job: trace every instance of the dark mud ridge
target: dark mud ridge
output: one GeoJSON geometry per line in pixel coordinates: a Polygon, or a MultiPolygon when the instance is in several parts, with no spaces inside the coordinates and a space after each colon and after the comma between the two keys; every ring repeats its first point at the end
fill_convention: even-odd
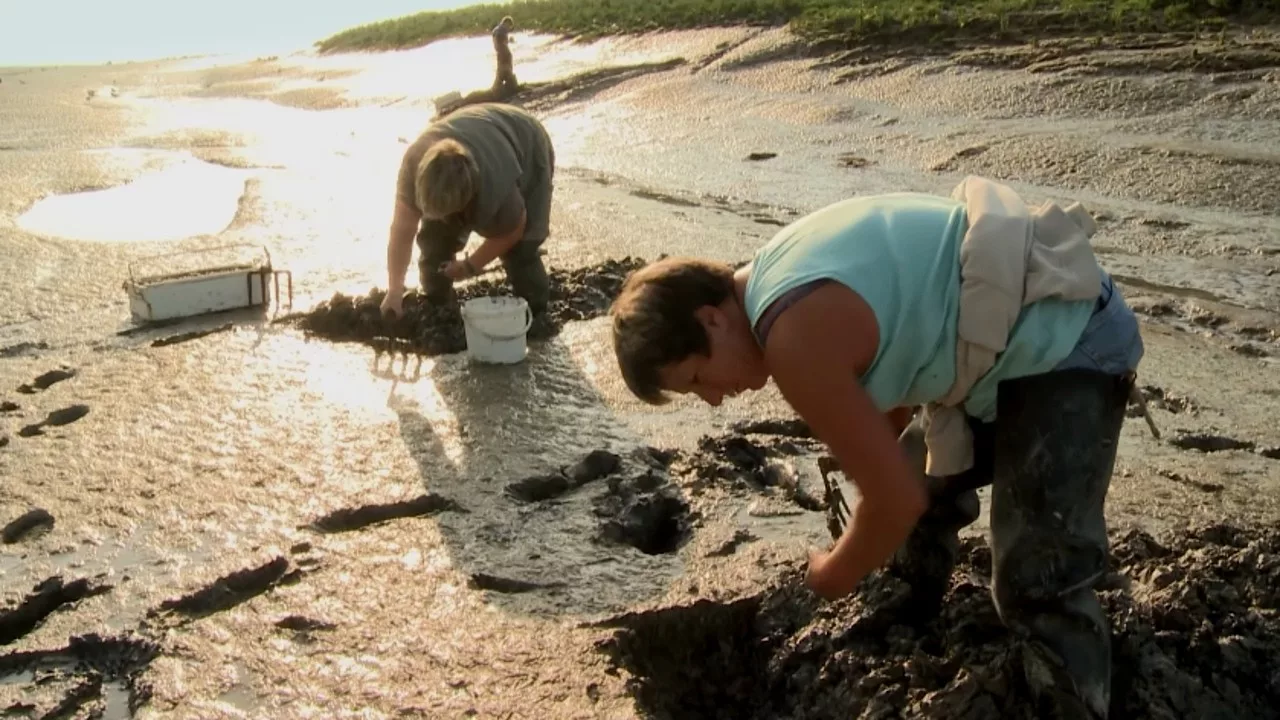
{"type": "Polygon", "coordinates": [[[24,636],[40,625],[47,617],[65,606],[74,604],[81,600],[111,591],[112,586],[95,582],[84,577],[67,583],[61,576],[53,576],[40,583],[15,607],[0,614],[0,645],[7,645],[24,636]]]}
{"type": "MultiPolygon", "coordinates": [[[[1031,718],[1054,717],[1034,704],[1017,669],[1018,647],[998,619],[989,597],[990,551],[982,540],[966,540],[940,615],[923,617],[912,611],[910,587],[893,575],[880,571],[867,578],[854,596],[834,603],[822,603],[803,587],[802,573],[793,569],[756,595],[725,602],[701,600],[689,605],[623,614],[598,624],[617,631],[597,646],[615,665],[629,672],[631,689],[646,716],[656,718],[1031,718]]],[[[1162,543],[1136,530],[1113,541],[1112,566],[1130,581],[1100,591],[1113,627],[1113,681],[1111,718],[1277,718],[1280,708],[1280,531],[1218,525],[1191,531],[1162,543]]]]}
{"type": "MultiPolygon", "coordinates": [[[[467,348],[460,310],[460,303],[476,297],[510,294],[511,290],[505,279],[482,279],[458,287],[458,302],[443,306],[428,305],[418,293],[406,294],[403,303],[404,315],[398,319],[384,319],[379,310],[386,291],[376,288],[362,298],[338,294],[309,311],[289,318],[310,335],[341,342],[353,341],[367,344],[381,352],[406,352],[428,356],[461,352],[467,348]]],[[[547,339],[556,335],[566,322],[591,319],[605,314],[629,274],[646,263],[640,259],[628,257],[582,268],[550,271],[551,299],[546,316],[535,321],[528,334],[530,340],[547,339]]]]}

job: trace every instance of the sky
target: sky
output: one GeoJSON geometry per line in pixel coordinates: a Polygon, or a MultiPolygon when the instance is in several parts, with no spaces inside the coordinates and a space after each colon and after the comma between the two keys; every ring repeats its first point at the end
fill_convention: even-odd
{"type": "Polygon", "coordinates": [[[476,4],[474,0],[197,0],[0,0],[0,66],[71,64],[93,64],[206,54],[276,54],[309,47],[315,42],[344,29],[366,23],[426,11],[476,4]]]}

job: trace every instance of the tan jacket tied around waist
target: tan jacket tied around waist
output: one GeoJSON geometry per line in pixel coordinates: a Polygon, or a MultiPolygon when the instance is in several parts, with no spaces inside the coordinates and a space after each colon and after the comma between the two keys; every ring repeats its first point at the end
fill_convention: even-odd
{"type": "Polygon", "coordinates": [[[938,477],[961,473],[973,465],[972,436],[962,404],[976,382],[995,365],[1023,308],[1045,298],[1058,298],[1068,301],[1095,300],[1100,294],[1102,274],[1089,241],[1097,226],[1090,215],[1077,201],[1064,208],[1050,201],[1031,209],[1010,187],[980,177],[968,176],[953,190],[951,197],[965,204],[969,224],[960,249],[961,280],[956,353],[956,378],[947,395],[924,408],[928,454],[927,473],[938,477]]]}

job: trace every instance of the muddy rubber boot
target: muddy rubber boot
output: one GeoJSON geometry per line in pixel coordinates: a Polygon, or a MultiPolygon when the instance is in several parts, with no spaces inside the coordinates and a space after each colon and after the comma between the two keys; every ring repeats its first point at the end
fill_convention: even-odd
{"type": "Polygon", "coordinates": [[[1107,718],[1111,691],[1110,629],[1094,587],[1107,571],[1108,549],[1104,508],[1132,379],[1088,370],[1065,370],[1001,383],[998,392],[991,516],[993,565],[992,595],[1001,618],[1022,640],[1021,667],[1045,717],[1078,717],[1082,707],[1095,718],[1107,718]]]}
{"type": "Polygon", "coordinates": [[[524,241],[520,242],[500,259],[515,294],[526,300],[537,322],[540,315],[544,315],[549,306],[550,284],[549,276],[539,250],[542,241],[524,241]]]}
{"type": "Polygon", "coordinates": [[[911,586],[913,612],[922,619],[930,618],[940,609],[959,551],[959,531],[976,520],[980,513],[980,504],[975,490],[959,486],[948,479],[932,477],[925,474],[927,454],[922,418],[915,418],[899,437],[899,445],[907,456],[913,475],[926,485],[929,497],[929,508],[917,523],[905,543],[890,560],[889,570],[911,586]]]}

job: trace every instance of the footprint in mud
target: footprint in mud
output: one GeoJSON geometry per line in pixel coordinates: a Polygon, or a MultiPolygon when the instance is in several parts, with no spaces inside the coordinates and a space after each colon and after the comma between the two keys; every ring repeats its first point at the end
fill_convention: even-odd
{"type": "Polygon", "coordinates": [[[0,532],[0,540],[5,544],[13,544],[46,533],[55,526],[55,518],[51,513],[41,508],[33,508],[7,524],[0,532]]]}
{"type": "Polygon", "coordinates": [[[676,551],[687,541],[691,533],[691,515],[688,503],[678,495],[676,488],[657,475],[648,474],[633,478],[609,478],[609,491],[594,501],[594,513],[601,519],[599,537],[608,542],[629,545],[648,555],[670,554],[676,551]]]}
{"type": "Polygon", "coordinates": [[[509,496],[522,502],[539,502],[559,497],[590,482],[601,479],[618,471],[622,459],[617,455],[605,450],[595,450],[573,465],[551,474],[526,478],[507,485],[505,491],[509,496]]]}
{"type": "Polygon", "coordinates": [[[53,411],[41,422],[25,426],[17,432],[20,437],[31,437],[43,435],[45,428],[63,426],[76,422],[86,416],[90,410],[89,405],[77,404],[53,411]]]}
{"type": "Polygon", "coordinates": [[[103,594],[112,590],[113,586],[82,578],[67,583],[61,576],[53,576],[40,583],[14,608],[0,614],[0,645],[8,645],[23,637],[41,625],[48,616],[65,606],[74,604],[83,599],[103,594]]]}
{"type": "Polygon", "coordinates": [[[73,368],[65,367],[49,371],[39,376],[29,383],[26,383],[18,387],[17,392],[25,394],[33,394],[47,389],[53,385],[72,378],[76,376],[78,371],[73,368]]]}

